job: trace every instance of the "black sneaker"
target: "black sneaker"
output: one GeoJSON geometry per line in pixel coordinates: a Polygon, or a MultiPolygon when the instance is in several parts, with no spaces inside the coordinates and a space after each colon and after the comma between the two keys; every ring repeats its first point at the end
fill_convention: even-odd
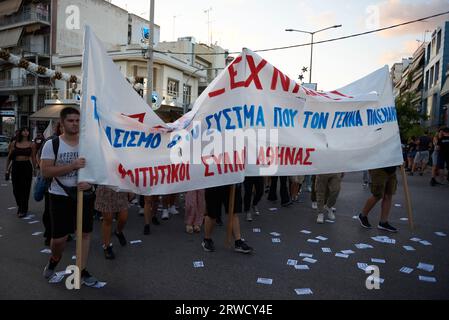
{"type": "Polygon", "coordinates": [[[241,240],[237,240],[235,243],[235,249],[233,249],[237,252],[248,254],[252,252],[253,252],[253,248],[249,247],[245,242],[241,240]]]}
{"type": "Polygon", "coordinates": [[[113,251],[112,247],[111,245],[106,248],[104,248],[104,251],[105,259],[110,260],[111,260],[115,259],[115,255],[113,251]]]}
{"type": "Polygon", "coordinates": [[[288,207],[292,205],[294,203],[291,201],[289,201],[280,205],[283,207],[288,207]]]}
{"type": "Polygon", "coordinates": [[[155,225],[160,225],[160,223],[157,217],[154,216],[152,219],[152,223],[155,225]]]}
{"type": "Polygon", "coordinates": [[[127,241],[123,233],[123,232],[118,233],[116,230],[114,233],[117,237],[121,246],[125,246],[127,245],[127,241]]]}
{"type": "Polygon", "coordinates": [[[204,239],[202,243],[202,245],[203,249],[207,252],[213,252],[215,251],[215,247],[213,242],[212,239],[204,239]]]}
{"type": "Polygon", "coordinates": [[[367,217],[362,215],[361,212],[358,217],[359,220],[362,227],[369,229],[373,228],[372,227],[369,222],[367,217]]]}
{"type": "Polygon", "coordinates": [[[144,229],[143,234],[145,235],[149,235],[150,233],[150,225],[148,224],[144,226],[144,229]]]}
{"type": "Polygon", "coordinates": [[[384,223],[380,222],[379,221],[378,228],[378,229],[388,231],[393,233],[397,233],[397,229],[392,226],[387,222],[384,223]]]}
{"type": "Polygon", "coordinates": [[[93,287],[94,286],[98,283],[98,280],[93,276],[85,269],[81,271],[81,283],[89,287],[93,287]]]}

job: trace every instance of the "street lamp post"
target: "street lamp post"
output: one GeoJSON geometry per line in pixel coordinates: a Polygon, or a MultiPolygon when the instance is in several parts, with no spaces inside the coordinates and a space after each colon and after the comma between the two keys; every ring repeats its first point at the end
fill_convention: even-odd
{"type": "Polygon", "coordinates": [[[310,68],[309,75],[309,83],[312,83],[312,72],[313,54],[313,50],[314,36],[315,34],[329,29],[342,27],[341,23],[340,25],[336,25],[321,29],[313,32],[300,30],[294,29],[285,29],[285,31],[290,32],[297,32],[306,33],[311,35],[311,46],[310,63],[309,70],[310,68]]]}

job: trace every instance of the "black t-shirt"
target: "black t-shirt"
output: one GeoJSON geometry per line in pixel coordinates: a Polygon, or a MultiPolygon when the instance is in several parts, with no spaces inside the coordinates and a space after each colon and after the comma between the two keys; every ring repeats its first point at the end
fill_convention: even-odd
{"type": "Polygon", "coordinates": [[[408,151],[408,152],[412,152],[416,151],[416,143],[414,142],[410,142],[407,147],[408,151]]]}
{"type": "Polygon", "coordinates": [[[419,144],[417,148],[417,151],[427,151],[429,150],[429,146],[431,142],[431,139],[427,136],[421,136],[419,139],[419,144]]]}
{"type": "Polygon", "coordinates": [[[445,158],[449,157],[449,136],[443,136],[443,137],[438,139],[438,146],[440,147],[439,151],[445,158]]]}

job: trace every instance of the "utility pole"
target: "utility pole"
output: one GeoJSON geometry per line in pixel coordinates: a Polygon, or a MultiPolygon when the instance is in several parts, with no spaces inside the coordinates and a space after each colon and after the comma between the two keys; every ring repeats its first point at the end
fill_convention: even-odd
{"type": "Polygon", "coordinates": [[[147,102],[150,107],[152,106],[153,81],[153,74],[154,54],[153,50],[154,36],[154,14],[155,2],[154,0],[150,0],[150,11],[149,36],[148,55],[147,72],[148,70],[147,81],[147,102]]]}
{"type": "Polygon", "coordinates": [[[212,35],[210,31],[210,27],[211,23],[210,18],[210,11],[212,11],[212,7],[208,8],[210,9],[204,10],[204,13],[207,13],[208,21],[207,19],[208,29],[208,40],[211,42],[208,44],[212,45],[212,35]]]}

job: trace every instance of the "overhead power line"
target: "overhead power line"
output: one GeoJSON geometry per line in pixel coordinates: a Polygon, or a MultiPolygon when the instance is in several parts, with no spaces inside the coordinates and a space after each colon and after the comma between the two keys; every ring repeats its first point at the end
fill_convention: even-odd
{"type": "MultiPolygon", "coordinates": [[[[384,31],[419,22],[449,14],[449,11],[444,12],[405,22],[389,26],[368,31],[335,38],[314,42],[313,42],[314,45],[317,44],[332,42],[347,39],[361,36],[365,35],[384,31]]],[[[253,50],[255,52],[264,52],[282,50],[301,47],[310,46],[312,43],[305,43],[299,44],[286,46],[263,49],[253,50]]],[[[183,55],[192,53],[186,52],[179,52],[163,51],[155,50],[153,51],[158,53],[176,55],[176,54],[183,55]]],[[[235,54],[239,54],[240,52],[239,50],[234,52],[218,53],[202,53],[196,55],[212,55],[235,54]]]]}

